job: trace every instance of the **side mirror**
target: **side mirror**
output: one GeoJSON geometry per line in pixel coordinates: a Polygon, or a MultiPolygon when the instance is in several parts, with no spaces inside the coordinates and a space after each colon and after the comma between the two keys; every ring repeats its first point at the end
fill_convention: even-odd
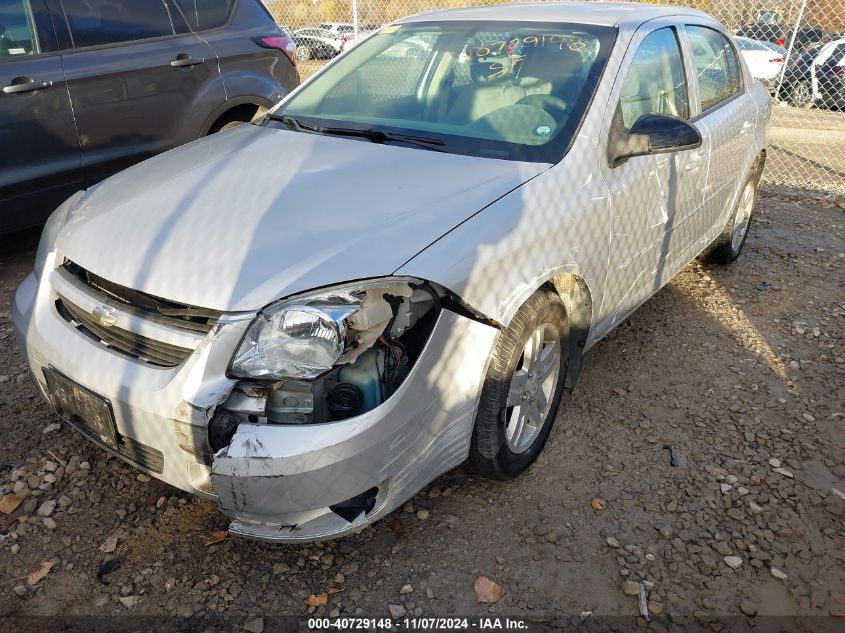
{"type": "Polygon", "coordinates": [[[644,114],[635,121],[629,133],[621,126],[621,113],[617,111],[618,116],[614,117],[614,127],[609,138],[608,159],[611,167],[615,167],[630,157],[679,151],[698,148],[702,143],[701,135],[693,125],[677,117],[661,114],[644,114]]]}

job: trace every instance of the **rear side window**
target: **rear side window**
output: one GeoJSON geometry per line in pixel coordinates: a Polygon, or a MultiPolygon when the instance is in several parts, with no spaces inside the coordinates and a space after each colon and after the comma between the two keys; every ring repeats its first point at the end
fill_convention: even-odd
{"type": "Polygon", "coordinates": [[[718,31],[705,27],[687,25],[686,29],[688,34],[693,54],[693,65],[697,74],[701,100],[701,109],[705,111],[725,101],[741,90],[739,64],[734,49],[727,39],[718,31]]]}
{"type": "Polygon", "coordinates": [[[228,23],[236,0],[171,0],[179,8],[191,29],[195,31],[207,30],[221,27],[228,23]]]}
{"type": "Polygon", "coordinates": [[[37,46],[34,34],[34,24],[27,0],[0,0],[0,63],[12,59],[37,53],[37,46]]]}
{"type": "Polygon", "coordinates": [[[62,0],[73,40],[74,47],[78,48],[144,40],[173,34],[173,29],[168,12],[161,0],[62,0]]]}
{"type": "Polygon", "coordinates": [[[673,28],[667,27],[655,31],[647,36],[638,47],[627,74],[620,95],[620,103],[625,129],[630,131],[635,121],[644,114],[668,114],[685,119],[689,118],[689,103],[686,76],[678,42],[673,28]]]}

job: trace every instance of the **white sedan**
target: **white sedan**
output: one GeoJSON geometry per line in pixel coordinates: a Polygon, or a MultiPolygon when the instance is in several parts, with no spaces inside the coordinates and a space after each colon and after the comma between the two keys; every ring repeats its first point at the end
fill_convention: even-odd
{"type": "Polygon", "coordinates": [[[747,65],[752,76],[760,81],[770,89],[774,88],[782,71],[785,56],[763,42],[743,37],[734,37],[741,54],[747,65]]]}
{"type": "Polygon", "coordinates": [[[720,264],[736,260],[746,240],[765,159],[771,104],[766,88],[754,81],[723,25],[693,9],[616,3],[537,3],[436,11],[406,18],[366,38],[288,96],[264,118],[154,157],[66,200],[45,225],[34,269],[17,291],[12,311],[23,351],[41,391],[68,423],[112,453],[157,478],[211,499],[232,519],[230,533],[280,542],[326,539],[356,531],[390,512],[442,473],[467,461],[481,475],[496,479],[514,478],[534,463],[552,432],[564,389],[577,381],[585,353],[696,257],[720,264]],[[421,54],[402,54],[412,43],[421,54]]]}

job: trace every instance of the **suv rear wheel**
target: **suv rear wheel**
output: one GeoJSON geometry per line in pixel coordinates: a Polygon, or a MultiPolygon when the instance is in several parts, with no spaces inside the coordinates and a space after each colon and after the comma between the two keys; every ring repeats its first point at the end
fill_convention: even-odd
{"type": "Polygon", "coordinates": [[[235,107],[221,115],[208,130],[209,135],[222,131],[230,129],[251,121],[254,119],[259,110],[259,106],[250,104],[246,104],[235,107]]]}

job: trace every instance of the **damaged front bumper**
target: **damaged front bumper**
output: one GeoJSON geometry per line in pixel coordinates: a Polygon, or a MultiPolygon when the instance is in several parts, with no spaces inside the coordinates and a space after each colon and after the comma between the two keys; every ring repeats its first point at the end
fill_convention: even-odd
{"type": "Polygon", "coordinates": [[[51,284],[29,276],[19,288],[13,306],[13,316],[31,371],[46,397],[43,369],[50,366],[112,403],[119,448],[115,454],[152,475],[182,489],[217,500],[221,511],[232,518],[231,533],[276,542],[302,542],[338,537],[367,525],[400,505],[438,475],[462,463],[467,457],[476,407],[491,350],[498,330],[445,309],[440,313],[423,352],[398,390],[377,408],[347,420],[317,424],[274,424],[241,422],[228,445],[214,453],[208,441],[208,422],[233,390],[234,381],[226,377],[226,368],[253,315],[225,316],[184,363],[171,369],[152,367],[95,344],[71,326],[56,312],[51,284]],[[158,461],[139,462],[138,454],[154,455],[158,461]],[[120,451],[123,445],[135,447],[133,454],[120,451]]]}

